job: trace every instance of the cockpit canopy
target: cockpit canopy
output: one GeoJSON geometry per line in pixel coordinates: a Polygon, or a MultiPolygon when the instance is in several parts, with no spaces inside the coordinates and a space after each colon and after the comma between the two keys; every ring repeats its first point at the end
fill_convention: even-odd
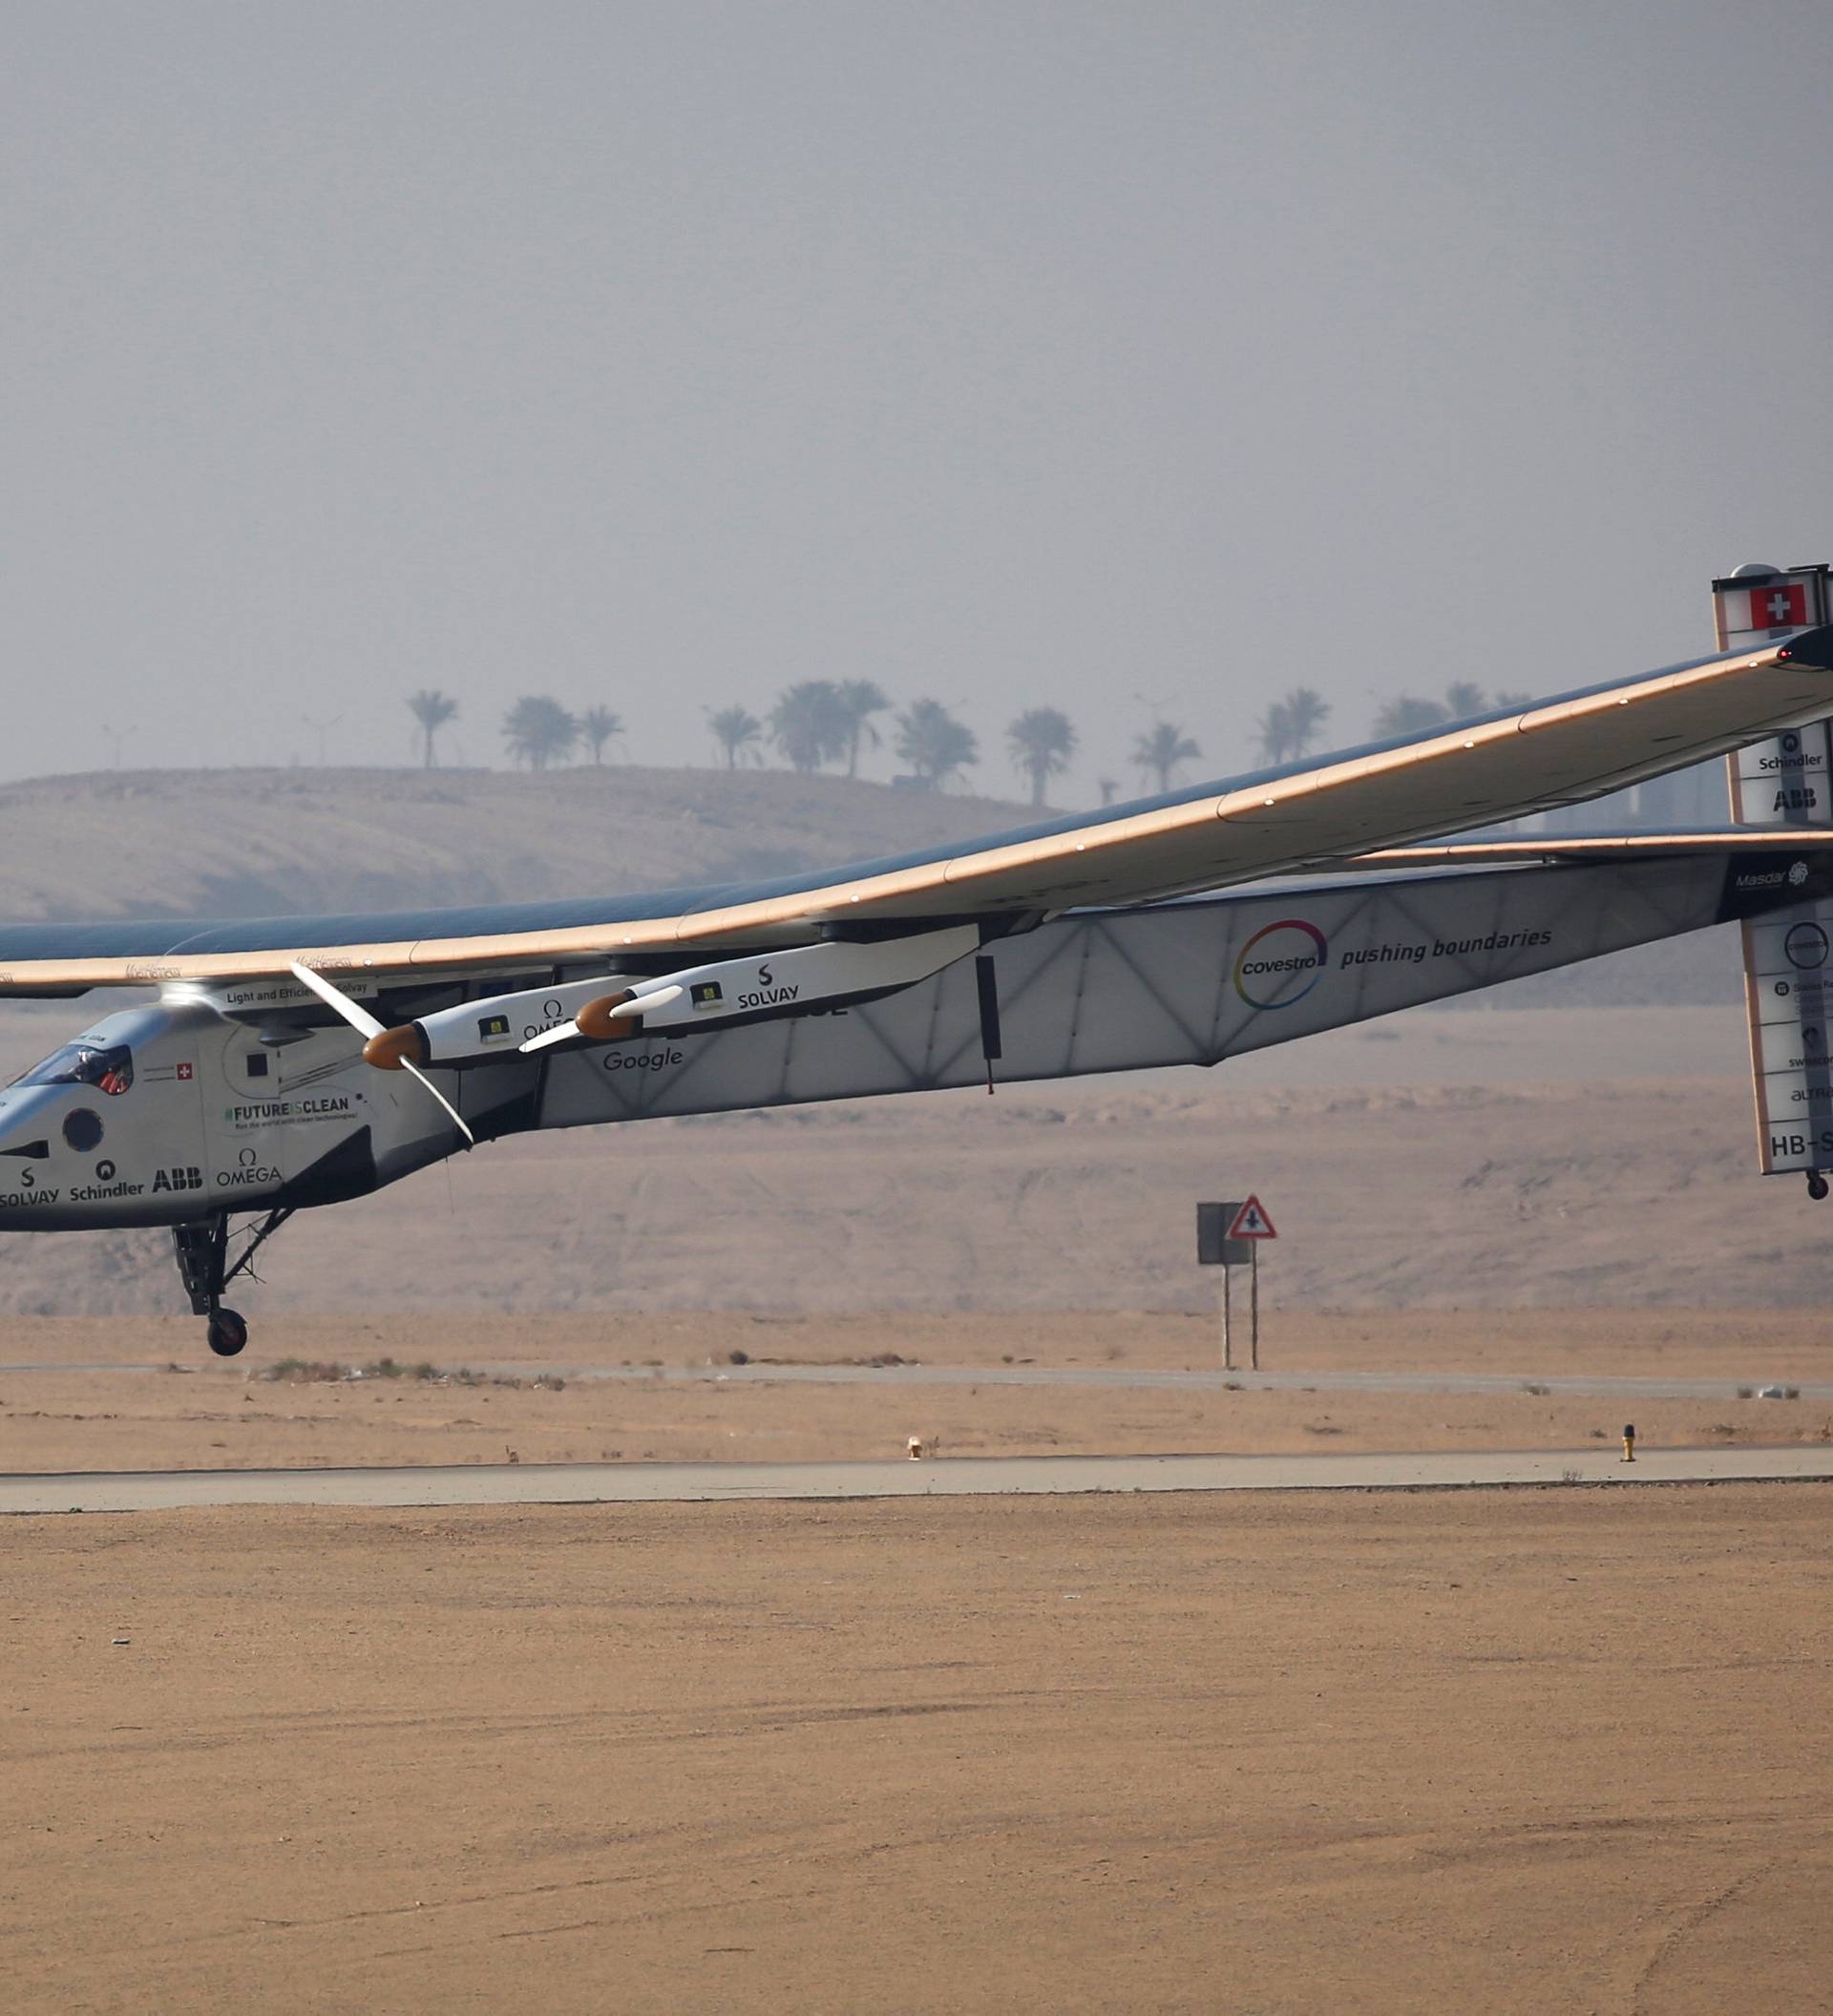
{"type": "Polygon", "coordinates": [[[111,1097],[129,1091],[135,1080],[132,1054],[128,1045],[102,1046],[75,1041],[65,1045],[13,1082],[20,1086],[76,1084],[93,1087],[111,1097]]]}

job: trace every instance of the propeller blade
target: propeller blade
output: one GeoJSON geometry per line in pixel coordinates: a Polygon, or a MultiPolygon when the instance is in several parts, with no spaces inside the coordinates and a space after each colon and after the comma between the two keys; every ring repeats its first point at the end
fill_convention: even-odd
{"type": "Polygon", "coordinates": [[[518,1047],[526,1055],[584,1035],[598,1038],[602,1027],[614,1020],[631,1018],[671,1003],[684,992],[679,985],[667,985],[643,993],[603,998],[586,1004],[573,1019],[559,1023],[525,1041],[518,1047]]]}
{"type": "Polygon", "coordinates": [[[578,1038],[579,1033],[575,1021],[568,1019],[522,1042],[518,1047],[522,1054],[535,1053],[558,1043],[578,1038]]]}
{"type": "MultiPolygon", "coordinates": [[[[366,1039],[366,1042],[386,1035],[385,1025],[318,973],[299,962],[290,965],[292,975],[366,1039]]],[[[416,1065],[402,1057],[399,1065],[421,1083],[437,1104],[448,1114],[469,1145],[475,1146],[475,1135],[456,1109],[416,1065]]]]}
{"type": "Polygon", "coordinates": [[[367,1011],[321,975],[300,962],[294,961],[289,968],[292,976],[368,1040],[384,1034],[384,1025],[367,1011]]]}

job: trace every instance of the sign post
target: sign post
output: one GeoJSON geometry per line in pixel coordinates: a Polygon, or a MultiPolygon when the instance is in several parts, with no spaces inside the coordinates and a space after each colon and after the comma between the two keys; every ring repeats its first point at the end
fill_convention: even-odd
{"type": "Polygon", "coordinates": [[[1223,1271],[1221,1307],[1223,1368],[1232,1370],[1232,1270],[1240,1265],[1249,1269],[1250,1332],[1250,1369],[1258,1370],[1258,1324],[1257,1252],[1260,1242],[1277,1236],[1271,1220],[1257,1197],[1251,1196],[1244,1200],[1197,1204],[1198,1264],[1222,1266],[1223,1271]]]}
{"type": "Polygon", "coordinates": [[[1258,1371],[1258,1306],[1257,1284],[1257,1247],[1251,1249],[1250,1274],[1250,1369],[1258,1371]]]}
{"type": "Polygon", "coordinates": [[[1258,1371],[1258,1320],[1257,1254],[1260,1242],[1277,1237],[1275,1228],[1257,1197],[1250,1194],[1228,1229],[1228,1241],[1247,1243],[1249,1250],[1251,1369],[1258,1371]]]}

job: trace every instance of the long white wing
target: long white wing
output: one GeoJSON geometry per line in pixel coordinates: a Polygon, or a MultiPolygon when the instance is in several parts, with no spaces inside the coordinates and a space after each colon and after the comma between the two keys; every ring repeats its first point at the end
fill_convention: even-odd
{"type": "Polygon", "coordinates": [[[900,921],[1010,917],[1098,903],[1137,902],[1227,886],[1432,838],[1595,795],[1833,713],[1833,629],[1814,629],[1763,649],[1696,661],[1392,743],[1023,830],[968,850],[877,862],[751,888],[467,913],[238,923],[0,926],[0,994],[44,994],[170,979],[221,980],[284,974],[295,959],[329,973],[463,972],[722,947],[802,944],[833,930],[900,921]]]}

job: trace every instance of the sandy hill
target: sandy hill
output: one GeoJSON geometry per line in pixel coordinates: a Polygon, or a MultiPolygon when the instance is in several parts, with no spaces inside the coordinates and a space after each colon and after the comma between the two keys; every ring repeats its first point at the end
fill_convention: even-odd
{"type": "MultiPolygon", "coordinates": [[[[790,873],[974,838],[1027,822],[1027,808],[996,800],[896,790],[876,783],[769,770],[660,769],[579,766],[538,775],[500,771],[341,769],[116,771],[34,780],[0,788],[0,919],[85,919],[137,914],[243,916],[597,894],[790,873]]],[[[1736,935],[1719,931],[1504,989],[1508,1004],[1732,1002],[1740,998],[1736,935]]]]}
{"type": "Polygon", "coordinates": [[[244,915],[601,893],[770,874],[966,839],[1022,823],[1028,814],[1011,804],[784,772],[580,766],[548,773],[337,769],[109,772],[35,780],[0,788],[0,916],[90,918],[139,914],[244,915]]]}

